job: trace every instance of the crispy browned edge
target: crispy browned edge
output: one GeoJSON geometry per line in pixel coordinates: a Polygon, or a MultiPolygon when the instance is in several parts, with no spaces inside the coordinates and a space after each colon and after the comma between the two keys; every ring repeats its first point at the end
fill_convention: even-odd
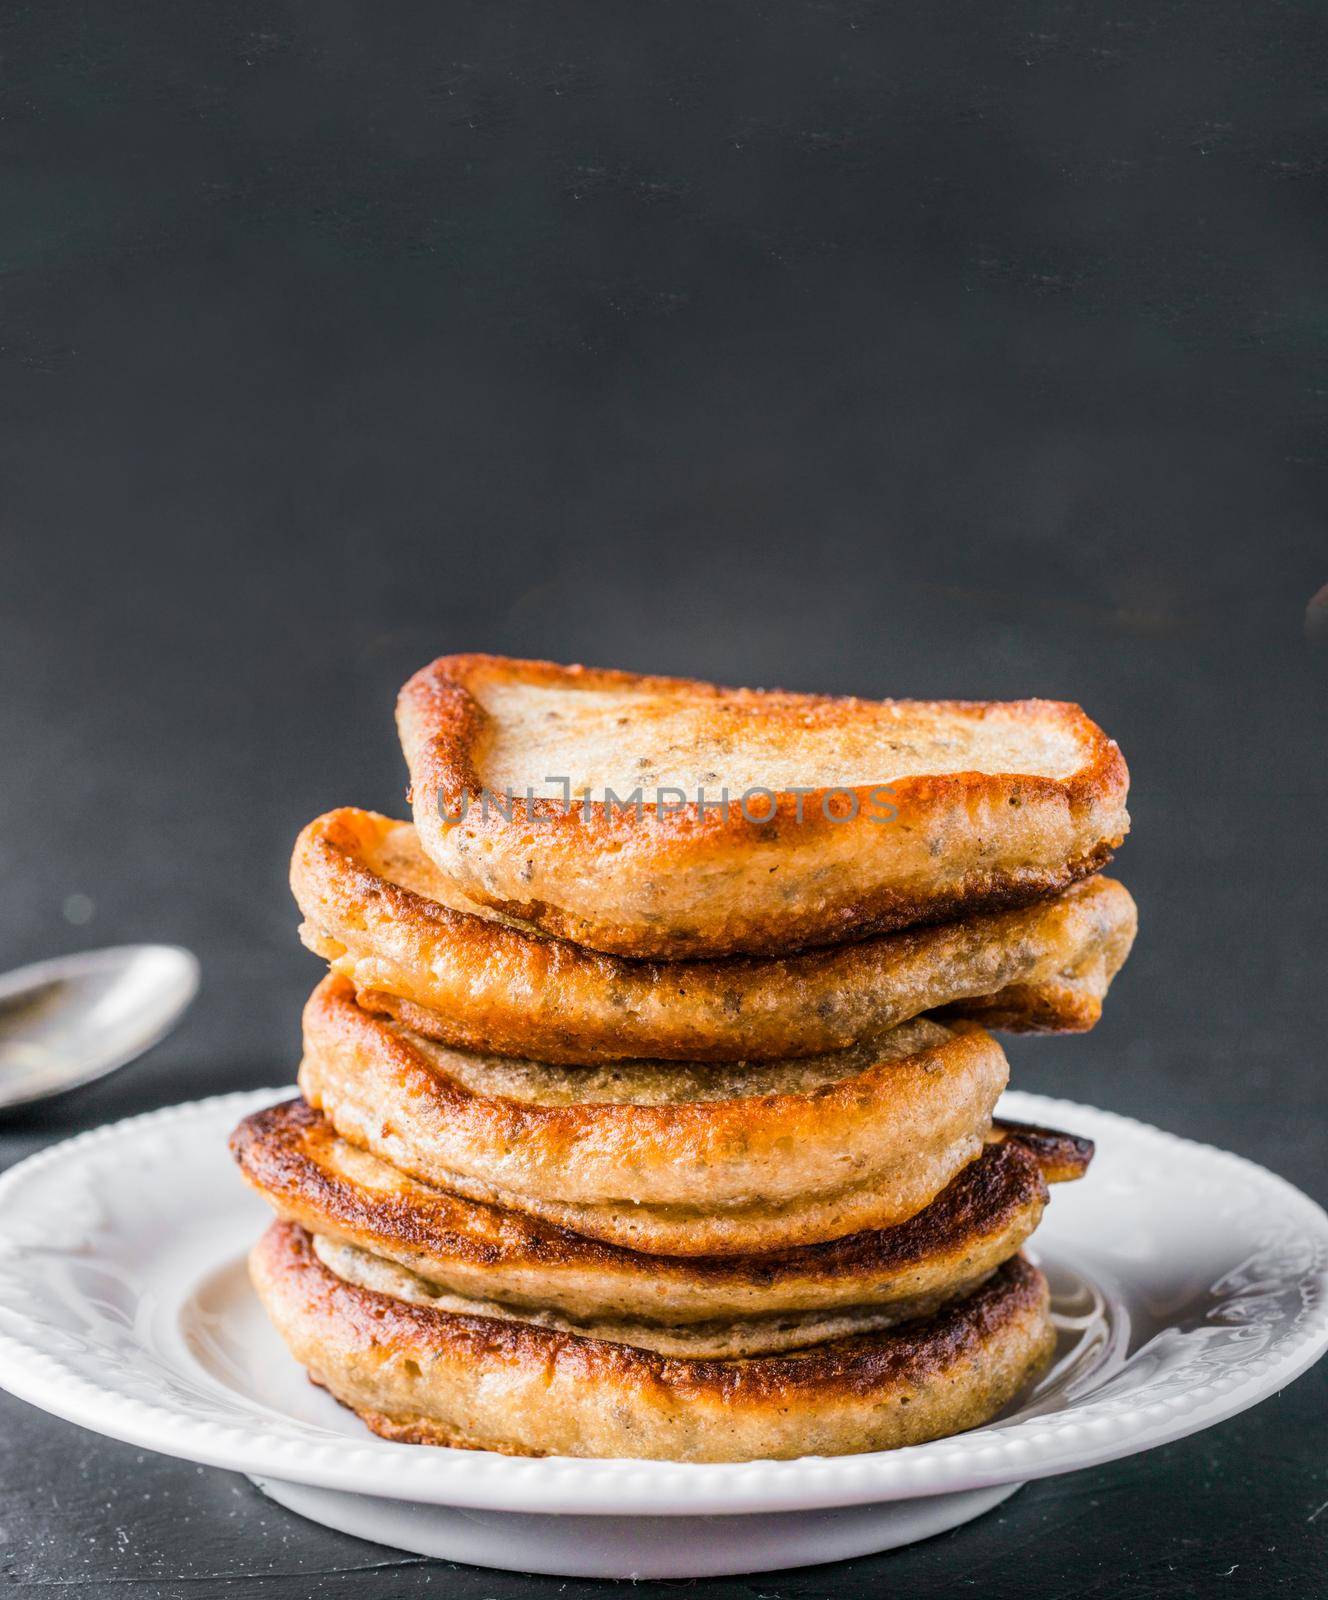
{"type": "MultiPolygon", "coordinates": [[[[920,901],[915,893],[882,886],[845,904],[782,917],[778,927],[750,927],[739,939],[631,928],[606,929],[549,903],[482,895],[492,909],[566,939],[629,957],[684,959],[736,953],[776,953],[892,931],[915,923],[944,921],[972,911],[1010,908],[1050,896],[1105,866],[1124,836],[1122,831],[1057,869],[1023,869],[1015,876],[993,871],[985,883],[920,901]]],[[[731,688],[696,680],[474,653],[440,657],[410,677],[398,696],[398,720],[410,775],[409,797],[457,814],[483,790],[473,753],[487,717],[469,687],[481,674],[555,687],[686,691],[701,697],[761,698],[774,715],[780,700],[799,709],[855,705],[855,698],[731,688]]],[[[725,814],[694,805],[639,819],[628,809],[594,801],[569,808],[555,798],[517,799],[511,824],[495,808],[471,807],[465,828],[484,847],[505,843],[514,827],[540,839],[543,848],[563,848],[590,857],[644,844],[685,872],[688,863],[795,827],[805,843],[828,831],[845,806],[824,803],[839,794],[853,793],[859,812],[870,808],[876,783],[777,796],[774,815],[753,823],[732,808],[725,814]]],[[[1000,795],[1014,805],[1032,798],[1067,801],[1072,810],[1126,798],[1129,771],[1117,744],[1074,703],[1031,699],[1001,703],[1029,718],[1053,714],[1074,727],[1089,753],[1083,766],[1065,780],[1034,774],[957,773],[904,778],[891,784],[895,805],[912,809],[1000,795]]],[[[883,701],[877,704],[918,704],[948,712],[983,711],[991,702],[950,700],[925,702],[883,701]]]]}
{"type": "Polygon", "coordinates": [[[994,1119],[990,1138],[994,1141],[1013,1140],[1024,1146],[1036,1159],[1044,1177],[1050,1183],[1073,1181],[1082,1177],[1087,1170],[1095,1150],[1094,1142],[1087,1138],[1008,1119],[994,1119]]]}
{"type": "Polygon", "coordinates": [[[959,1249],[972,1233],[997,1231],[1015,1211],[1046,1204],[1046,1182],[1079,1177],[1092,1157],[1092,1141],[1024,1125],[997,1125],[998,1136],[928,1207],[907,1222],[886,1230],[870,1230],[829,1242],[751,1256],[668,1258],[595,1241],[556,1226],[455,1197],[412,1179],[410,1195],[369,1195],[331,1172],[318,1158],[319,1147],[337,1136],[325,1117],[298,1098],[252,1113],[231,1133],[230,1149],[247,1181],[287,1218],[315,1232],[331,1232],[363,1245],[432,1252],[480,1266],[497,1266],[509,1255],[548,1266],[606,1266],[657,1278],[678,1275],[726,1283],[757,1283],[766,1287],[811,1276],[852,1276],[903,1268],[946,1250],[959,1249]],[[477,1239],[464,1220],[479,1213],[491,1220],[493,1235],[506,1234],[503,1244],[477,1239]]]}
{"type": "MultiPolygon", "coordinates": [[[[726,1406],[762,1406],[845,1396],[862,1397],[887,1387],[920,1385],[979,1357],[981,1350],[1009,1321],[1045,1307],[1048,1292],[1045,1277],[1022,1255],[1005,1262],[979,1289],[922,1322],[780,1355],[737,1358],[682,1358],[517,1321],[446,1311],[405,1301],[342,1280],[318,1259],[309,1233],[296,1223],[273,1222],[255,1249],[266,1275],[302,1300],[304,1308],[337,1339],[385,1355],[422,1351],[444,1353],[475,1368],[497,1361],[546,1368],[567,1363],[589,1384],[653,1382],[686,1396],[720,1398],[726,1406]]],[[[390,1436],[407,1442],[454,1443],[431,1436],[427,1423],[420,1419],[393,1426],[390,1436]]]]}
{"type": "MultiPolygon", "coordinates": [[[[518,974],[521,983],[576,984],[583,972],[608,989],[618,980],[637,984],[645,973],[665,986],[678,983],[679,965],[615,956],[448,907],[378,873],[365,860],[361,828],[391,820],[354,808],[341,808],[319,816],[302,829],[293,850],[290,874],[292,893],[311,927],[324,933],[328,911],[352,925],[368,905],[405,927],[426,926],[444,937],[458,958],[476,970],[518,974]]],[[[705,1050],[690,1041],[685,1047],[664,1038],[650,1052],[626,1047],[608,1018],[587,1036],[583,1027],[569,1044],[567,1028],[526,1022],[516,1026],[491,1003],[441,1012],[403,996],[369,988],[356,993],[361,1007],[394,1016],[414,1032],[456,1046],[488,1053],[526,1055],[555,1064],[624,1059],[644,1053],[686,1059],[726,1059],[733,1047],[705,1050]]],[[[937,1011],[939,1017],[968,1017],[984,1026],[1017,1033],[1088,1032],[1100,1018],[1103,1001],[1073,984],[1010,984],[993,995],[959,1001],[937,1011]]],[[[682,973],[702,967],[713,973],[732,972],[734,982],[767,965],[781,969],[792,992],[803,979],[811,986],[858,945],[809,950],[775,958],[737,955],[683,967],[682,973]]],[[[750,1056],[812,1054],[855,1042],[818,1022],[816,1007],[802,1007],[800,1027],[751,1049],[750,1056]]],[[[907,929],[859,942],[868,946],[910,942],[927,936],[924,929],[907,929]]]]}
{"type": "Polygon", "coordinates": [[[957,1018],[969,1018],[990,1031],[1023,1034],[1065,1034],[1090,1032],[1100,1020],[1103,1008],[1101,998],[1068,984],[1011,984],[995,995],[970,998],[935,1008],[931,1014],[943,1022],[957,1018]]]}

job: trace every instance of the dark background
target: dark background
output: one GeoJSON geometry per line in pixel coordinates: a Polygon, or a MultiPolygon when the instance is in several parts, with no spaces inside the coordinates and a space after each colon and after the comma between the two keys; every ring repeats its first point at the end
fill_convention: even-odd
{"type": "MultiPolygon", "coordinates": [[[[1106,1105],[1245,1152],[1328,1200],[1323,1124],[1325,719],[1328,647],[1306,632],[1306,602],[1328,579],[1327,14],[1314,4],[734,4],[122,4],[8,5],[0,15],[0,839],[4,908],[0,966],[120,940],[179,940],[201,954],[205,988],[180,1032],[122,1076],[0,1129],[4,1161],[72,1130],[180,1098],[293,1077],[299,1006],[319,967],[298,945],[284,868],[298,826],[337,803],[402,811],[404,778],[390,716],[399,682],[436,653],[476,648],[823,691],[1076,698],[1120,740],[1132,767],[1135,832],[1117,864],[1141,904],[1142,936],[1097,1032],[1081,1039],[1012,1042],[1014,1082],[1106,1105]]],[[[1031,1487],[985,1521],[901,1553],[836,1568],[694,1586],[719,1595],[1308,1596],[1323,1593],[1328,1493],[1323,1368],[1252,1414],[1149,1456],[1031,1487]]],[[[0,1398],[0,1576],[119,1597],[218,1593],[221,1575],[253,1578],[256,1594],[528,1596],[595,1589],[418,1561],[324,1532],[263,1502],[245,1480],[121,1448],[0,1398]]]]}

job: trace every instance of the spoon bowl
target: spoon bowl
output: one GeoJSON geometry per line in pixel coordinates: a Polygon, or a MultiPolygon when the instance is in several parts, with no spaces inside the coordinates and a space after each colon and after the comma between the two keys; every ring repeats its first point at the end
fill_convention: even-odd
{"type": "Polygon", "coordinates": [[[199,967],[195,956],[179,946],[142,944],[108,948],[40,962],[0,976],[0,1110],[32,1103],[97,1080],[140,1056],[172,1029],[198,991],[199,967]]]}

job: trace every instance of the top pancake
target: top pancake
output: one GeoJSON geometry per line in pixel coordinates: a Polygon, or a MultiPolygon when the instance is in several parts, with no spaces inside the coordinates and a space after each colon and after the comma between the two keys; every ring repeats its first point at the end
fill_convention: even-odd
{"type": "Polygon", "coordinates": [[[1126,766],[1115,744],[1075,706],[1054,702],[885,702],[721,688],[703,683],[477,655],[443,657],[414,676],[401,691],[398,719],[422,846],[467,897],[524,923],[595,949],[632,957],[682,959],[745,952],[780,952],[1044,898],[1100,868],[1128,830],[1126,766]]]}
{"type": "Polygon", "coordinates": [[[297,841],[291,865],[291,887],[306,919],[300,935],[354,985],[362,1006],[395,1016],[419,1034],[457,1047],[567,1064],[640,1058],[707,1060],[783,1058],[841,1049],[926,1011],[954,1005],[976,1021],[1017,1031],[1081,1031],[1096,1023],[1106,990],[1128,953],[1136,925],[1133,901],[1123,886],[1097,876],[1039,904],[779,958],[737,957],[677,964],[614,957],[519,928],[469,901],[423,851],[413,825],[345,807],[309,823],[297,841]]]}

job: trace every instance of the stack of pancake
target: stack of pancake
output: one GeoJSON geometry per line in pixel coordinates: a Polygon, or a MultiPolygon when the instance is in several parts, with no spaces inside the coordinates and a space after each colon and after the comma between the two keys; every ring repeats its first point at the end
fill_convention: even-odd
{"type": "Polygon", "coordinates": [[[780,694],[478,656],[442,658],[409,681],[398,706],[415,822],[345,808],[316,819],[298,838],[291,873],[304,942],[331,966],[305,1008],[301,1098],[248,1117],[231,1139],[242,1172],[279,1215],[250,1259],[255,1285],[280,1333],[309,1374],[387,1438],[522,1453],[709,1461],[855,1452],[914,1443],[978,1425],[1002,1409],[1049,1361],[1054,1343],[1045,1278],[1020,1251],[1042,1217],[1050,1183],[1082,1176],[1092,1147],[1071,1135],[993,1119],[1009,1067],[989,1028],[1038,1033],[1089,1029],[1134,937],[1135,909],[1124,887],[1096,874],[1127,830],[1125,766],[1115,746],[1077,708],[1057,703],[879,702],[780,694]]]}

